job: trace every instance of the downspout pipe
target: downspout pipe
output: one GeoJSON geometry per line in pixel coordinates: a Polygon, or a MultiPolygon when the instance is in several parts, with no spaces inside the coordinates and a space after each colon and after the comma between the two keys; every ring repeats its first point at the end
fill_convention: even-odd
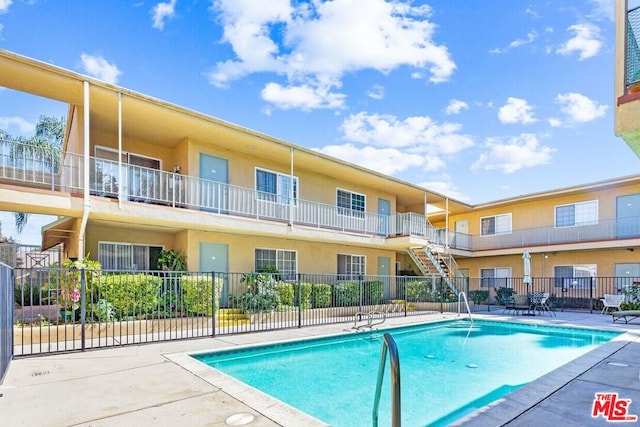
{"type": "Polygon", "coordinates": [[[90,148],[90,120],[89,91],[90,87],[88,81],[84,81],[84,138],[83,149],[84,153],[83,176],[83,185],[84,189],[83,200],[83,213],[79,232],[78,247],[78,259],[81,260],[85,258],[85,239],[86,227],[88,220],[90,209],[90,190],[89,186],[90,182],[90,158],[89,154],[90,148]]]}

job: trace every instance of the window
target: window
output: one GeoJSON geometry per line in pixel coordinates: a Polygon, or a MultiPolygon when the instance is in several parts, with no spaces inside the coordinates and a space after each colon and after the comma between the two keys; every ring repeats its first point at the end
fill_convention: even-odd
{"type": "Polygon", "coordinates": [[[337,200],[338,214],[347,216],[351,216],[359,218],[364,218],[364,215],[366,203],[365,195],[338,189],[337,192],[337,200]]]}
{"type": "Polygon", "coordinates": [[[555,227],[563,227],[587,225],[598,223],[598,200],[584,202],[573,204],[557,206],[555,213],[555,227]]]}
{"type": "Polygon", "coordinates": [[[507,234],[511,233],[511,214],[504,214],[495,216],[481,218],[481,235],[492,235],[507,234]]]}
{"type": "MultiPolygon", "coordinates": [[[[123,152],[120,161],[123,165],[122,176],[123,181],[128,183],[128,189],[121,188],[123,190],[127,190],[130,196],[141,198],[158,198],[160,177],[159,171],[162,166],[160,160],[131,153],[123,152]]],[[[95,165],[92,172],[92,189],[104,196],[115,196],[122,186],[119,182],[118,161],[118,151],[105,147],[95,146],[95,165]]]]}
{"type": "Polygon", "coordinates": [[[589,288],[592,284],[595,289],[595,279],[597,272],[597,266],[593,264],[587,265],[554,266],[554,287],[559,288],[589,288]]]}
{"type": "Polygon", "coordinates": [[[108,243],[100,242],[98,248],[98,260],[104,270],[158,270],[157,266],[159,255],[163,247],[122,243],[108,243]]]}
{"type": "Polygon", "coordinates": [[[259,271],[266,266],[272,266],[276,267],[283,280],[293,280],[296,278],[297,270],[297,255],[296,251],[273,249],[255,249],[255,271],[259,271]]]}
{"type": "Polygon", "coordinates": [[[358,279],[358,277],[365,274],[365,256],[358,255],[338,254],[337,260],[338,264],[337,266],[338,280],[351,280],[358,279]]]}
{"type": "Polygon", "coordinates": [[[260,169],[256,169],[256,190],[258,193],[258,199],[275,202],[283,204],[290,204],[293,198],[293,204],[297,204],[298,192],[298,178],[293,176],[293,189],[291,183],[291,176],[260,169]]]}
{"type": "Polygon", "coordinates": [[[480,286],[486,288],[499,288],[504,287],[511,288],[511,268],[489,268],[487,269],[481,269],[480,272],[481,281],[480,286]]]}

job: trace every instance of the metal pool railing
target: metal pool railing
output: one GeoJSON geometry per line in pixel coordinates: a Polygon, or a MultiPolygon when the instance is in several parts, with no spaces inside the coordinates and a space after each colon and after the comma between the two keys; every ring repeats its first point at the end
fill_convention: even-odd
{"type": "Polygon", "coordinates": [[[386,364],[387,354],[389,354],[390,367],[391,373],[391,425],[394,427],[401,427],[401,391],[400,364],[399,355],[396,343],[389,333],[385,333],[383,337],[380,360],[377,378],[376,389],[372,414],[372,426],[378,427],[378,414],[382,384],[386,364]]]}

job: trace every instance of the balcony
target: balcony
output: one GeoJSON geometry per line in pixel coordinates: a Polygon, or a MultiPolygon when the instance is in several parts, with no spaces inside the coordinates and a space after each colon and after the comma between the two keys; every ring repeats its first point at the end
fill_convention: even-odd
{"type": "Polygon", "coordinates": [[[617,99],[617,104],[615,110],[615,134],[622,137],[632,150],[640,157],[640,124],[637,119],[640,115],[640,1],[636,0],[617,1],[618,9],[616,13],[616,24],[615,95],[617,99]]]}
{"type": "MultiPolygon", "coordinates": [[[[128,201],[209,212],[305,226],[360,235],[385,237],[414,236],[431,239],[438,237],[424,215],[413,213],[399,213],[390,216],[378,215],[300,199],[291,199],[278,195],[180,174],[128,164],[119,165],[118,162],[89,156],[90,171],[88,184],[91,195],[109,198],[121,198],[128,201]]],[[[26,145],[12,140],[0,139],[0,182],[69,193],[82,193],[84,189],[84,156],[70,153],[57,154],[45,149],[26,145]]]]}
{"type": "MultiPolygon", "coordinates": [[[[567,227],[543,227],[514,230],[510,233],[495,235],[480,236],[449,232],[449,246],[453,249],[472,251],[491,250],[514,248],[521,249],[542,246],[603,241],[612,241],[622,239],[640,238],[640,217],[600,220],[595,224],[582,225],[567,227]]],[[[444,235],[444,230],[439,230],[440,235],[444,235]]]]}

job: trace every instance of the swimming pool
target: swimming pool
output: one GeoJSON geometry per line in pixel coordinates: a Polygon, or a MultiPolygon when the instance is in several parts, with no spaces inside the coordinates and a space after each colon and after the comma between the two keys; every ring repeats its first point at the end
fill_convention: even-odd
{"type": "MultiPolygon", "coordinates": [[[[491,402],[591,350],[619,334],[614,332],[487,321],[449,321],[416,326],[385,329],[396,341],[400,356],[402,396],[402,422],[407,426],[430,425],[445,425],[491,402]]],[[[371,414],[383,333],[374,331],[325,338],[192,355],[196,359],[280,400],[334,426],[371,425],[371,414]]],[[[389,371],[387,367],[380,408],[380,425],[390,424],[389,371]]]]}

